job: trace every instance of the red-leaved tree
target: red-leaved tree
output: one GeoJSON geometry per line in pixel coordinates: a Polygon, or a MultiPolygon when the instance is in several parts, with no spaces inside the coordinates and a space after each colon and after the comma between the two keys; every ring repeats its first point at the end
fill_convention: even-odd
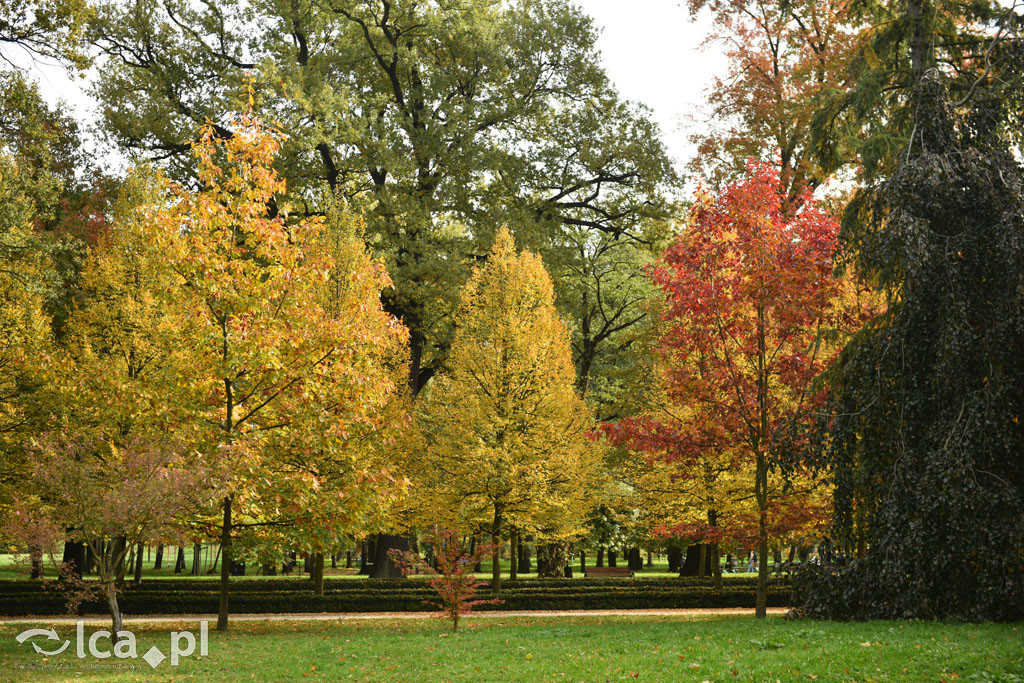
{"type": "Polygon", "coordinates": [[[454,530],[436,526],[425,540],[433,546],[436,569],[416,552],[391,550],[389,555],[404,575],[429,574],[428,584],[438,593],[439,602],[423,601],[427,604],[438,607],[438,616],[451,618],[453,632],[457,632],[460,617],[470,613],[475,606],[502,603],[501,599],[476,599],[476,592],[485,584],[474,575],[473,569],[483,557],[495,552],[496,546],[492,544],[477,544],[472,553],[463,553],[460,542],[461,534],[454,530]]]}
{"type": "Polygon", "coordinates": [[[665,294],[664,330],[657,349],[668,406],[659,412],[605,426],[604,433],[615,442],[652,457],[676,463],[680,471],[697,470],[707,462],[724,463],[750,477],[744,493],[757,501],[753,543],[759,554],[757,617],[766,615],[769,538],[786,518],[801,518],[770,497],[769,472],[784,462],[799,469],[802,425],[812,418],[820,396],[811,383],[833,356],[835,345],[824,342],[822,332],[842,322],[840,302],[845,282],[833,274],[838,225],[807,193],[791,203],[774,167],[750,161],[745,178],[730,185],[717,196],[700,195],[694,207],[689,228],[668,250],[648,274],[665,294]]]}
{"type": "Polygon", "coordinates": [[[95,580],[86,579],[83,567],[76,573],[66,566],[60,567],[62,581],[57,585],[67,596],[70,612],[83,600],[102,597],[109,607],[115,639],[121,638],[122,616],[117,599],[119,574],[131,549],[156,539],[180,537],[185,529],[180,518],[216,496],[222,476],[182,456],[180,446],[171,440],[135,439],[120,445],[99,439],[74,439],[59,435],[44,435],[37,440],[33,477],[38,489],[45,492],[44,500],[18,501],[3,531],[39,552],[49,553],[55,565],[59,543],[68,536],[89,546],[95,559],[95,580]]]}

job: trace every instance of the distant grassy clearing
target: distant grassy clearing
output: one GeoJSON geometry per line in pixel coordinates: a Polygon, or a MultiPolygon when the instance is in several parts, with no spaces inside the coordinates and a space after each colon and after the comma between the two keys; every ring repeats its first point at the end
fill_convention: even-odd
{"type": "MultiPolygon", "coordinates": [[[[789,622],[773,617],[762,624],[750,618],[682,619],[678,617],[616,617],[527,618],[470,620],[461,634],[446,636],[444,623],[434,620],[377,620],[362,622],[237,622],[229,634],[210,633],[210,657],[186,659],[174,670],[165,661],[155,672],[140,660],[130,660],[145,668],[133,672],[85,670],[70,650],[48,662],[79,666],[77,670],[17,671],[15,665],[40,664],[44,658],[13,639],[26,625],[0,625],[0,678],[12,680],[161,680],[177,676],[206,681],[325,679],[443,681],[526,680],[605,681],[610,680],[709,681],[949,681],[957,679],[1018,682],[1024,667],[1024,633],[1021,625],[869,622],[865,623],[789,622]]],[[[135,629],[141,654],[154,644],[166,652],[171,624],[135,629]]],[[[57,629],[62,638],[71,638],[74,630],[64,624],[57,629]]],[[[98,627],[88,626],[86,636],[98,627]]]]}

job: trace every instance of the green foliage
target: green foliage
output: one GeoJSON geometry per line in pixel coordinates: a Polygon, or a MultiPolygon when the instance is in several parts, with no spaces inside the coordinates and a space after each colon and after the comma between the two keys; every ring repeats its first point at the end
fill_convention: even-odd
{"type": "Polygon", "coordinates": [[[92,9],[87,0],[0,0],[0,60],[11,63],[14,53],[19,49],[33,56],[58,60],[70,66],[82,69],[89,65],[90,60],[84,45],[89,21],[92,15],[92,9]]]}
{"type": "MultiPolygon", "coordinates": [[[[529,610],[754,607],[755,589],[751,581],[732,581],[720,592],[711,587],[677,579],[649,580],[588,580],[542,580],[509,582],[502,585],[502,603],[477,604],[473,610],[529,610]]],[[[438,594],[424,581],[326,581],[324,596],[312,595],[313,582],[298,579],[256,580],[237,581],[238,588],[232,596],[232,610],[241,613],[343,612],[419,612],[433,609],[438,594]]],[[[176,581],[144,582],[141,587],[128,587],[118,600],[127,614],[187,614],[208,613],[215,610],[218,596],[214,581],[176,581]]],[[[0,614],[7,616],[30,614],[59,614],[65,610],[60,596],[46,594],[38,583],[12,585],[0,604],[0,614]]],[[[791,603],[789,583],[773,584],[769,590],[769,605],[783,608],[791,603]]],[[[107,606],[87,601],[82,607],[83,613],[104,612],[107,606]]],[[[490,593],[483,590],[478,596],[486,599],[490,593]]]]}
{"type": "MultiPolygon", "coordinates": [[[[861,28],[856,50],[838,84],[816,95],[818,108],[811,122],[813,148],[826,172],[857,158],[867,180],[889,173],[896,165],[898,152],[906,147],[916,119],[910,90],[926,70],[935,68],[947,76],[952,100],[956,101],[972,94],[978,81],[987,86],[1007,104],[1020,100],[1014,84],[1019,82],[1020,38],[991,45],[995,33],[1020,31],[1021,15],[993,0],[874,0],[851,5],[850,23],[861,28]]],[[[1006,131],[1019,141],[1020,129],[1006,131]]]]}
{"type": "Polygon", "coordinates": [[[396,286],[385,294],[386,308],[409,328],[412,351],[410,382],[415,394],[440,367],[450,343],[457,291],[492,240],[495,226],[515,226],[522,244],[539,251],[559,246],[562,229],[644,237],[645,221],[670,215],[669,193],[678,183],[646,109],[620,99],[600,67],[592,22],[569,2],[454,0],[432,3],[398,0],[250,4],[234,0],[197,4],[178,0],[160,4],[135,0],[102,5],[96,35],[107,64],[96,88],[112,143],[165,161],[172,176],[183,179],[193,174],[187,151],[197,126],[211,119],[219,136],[233,135],[221,116],[237,107],[235,95],[251,71],[258,71],[256,99],[268,120],[279,120],[288,138],[276,163],[298,213],[321,212],[334,194],[342,195],[367,217],[366,238],[376,255],[383,258],[396,286]]]}

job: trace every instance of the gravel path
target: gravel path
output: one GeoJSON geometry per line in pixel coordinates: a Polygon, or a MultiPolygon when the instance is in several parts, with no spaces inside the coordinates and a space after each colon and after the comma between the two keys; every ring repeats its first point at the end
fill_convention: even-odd
{"type": "MultiPolygon", "coordinates": [[[[482,611],[467,616],[472,619],[486,619],[528,617],[649,616],[696,617],[740,615],[753,616],[754,608],[709,608],[705,609],[652,609],[630,610],[575,610],[553,611],[482,611]]],[[[381,619],[421,619],[433,617],[433,613],[379,612],[375,613],[260,614],[245,614],[231,615],[231,622],[264,621],[276,622],[297,621],[355,621],[381,619]]],[[[80,619],[86,623],[109,623],[109,617],[93,616],[83,617],[0,617],[0,623],[21,624],[74,624],[80,619]]],[[[204,620],[216,623],[216,615],[159,615],[134,617],[126,614],[123,621],[127,624],[170,623],[197,623],[204,620]]],[[[774,615],[785,614],[789,608],[768,608],[768,613],[774,615]]]]}

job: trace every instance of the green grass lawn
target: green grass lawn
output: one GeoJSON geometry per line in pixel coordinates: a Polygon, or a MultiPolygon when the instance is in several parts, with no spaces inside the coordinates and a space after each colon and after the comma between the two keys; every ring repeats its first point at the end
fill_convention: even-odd
{"type": "MultiPolygon", "coordinates": [[[[237,622],[229,634],[210,633],[208,658],[189,657],[172,669],[166,661],[156,671],[140,660],[131,660],[143,669],[127,671],[84,669],[72,649],[48,660],[47,664],[77,665],[77,669],[24,670],[16,666],[43,663],[43,657],[14,639],[27,625],[0,625],[0,680],[160,680],[175,677],[206,681],[290,681],[302,679],[388,681],[809,681],[1021,681],[1024,670],[1024,627],[1018,625],[869,622],[844,624],[771,618],[763,623],[747,617],[687,620],[678,617],[497,618],[470,620],[458,635],[446,635],[444,623],[433,619],[350,622],[237,622]]],[[[136,630],[140,656],[153,644],[167,653],[171,624],[136,630]]],[[[56,627],[62,638],[73,637],[73,626],[56,627]]],[[[101,627],[88,625],[86,635],[101,627]]]]}

